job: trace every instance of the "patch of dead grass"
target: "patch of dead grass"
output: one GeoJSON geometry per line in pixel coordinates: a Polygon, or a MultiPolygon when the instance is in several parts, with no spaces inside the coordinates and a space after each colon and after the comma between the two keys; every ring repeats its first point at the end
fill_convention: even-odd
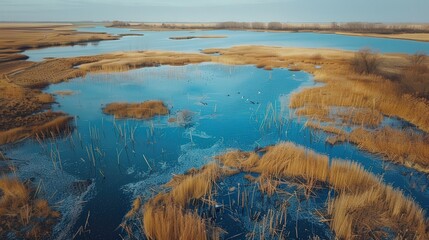
{"type": "Polygon", "coordinates": [[[8,239],[11,234],[17,238],[30,239],[43,239],[50,236],[52,228],[60,216],[59,212],[52,210],[47,201],[36,197],[34,191],[28,186],[17,179],[4,177],[0,179],[0,235],[2,239],[8,239]]]}
{"type": "Polygon", "coordinates": [[[108,104],[103,108],[103,112],[106,114],[114,115],[115,118],[128,118],[145,119],[149,119],[155,116],[159,116],[166,115],[170,112],[162,101],[155,100],[146,101],[141,103],[112,103],[108,104]]]}

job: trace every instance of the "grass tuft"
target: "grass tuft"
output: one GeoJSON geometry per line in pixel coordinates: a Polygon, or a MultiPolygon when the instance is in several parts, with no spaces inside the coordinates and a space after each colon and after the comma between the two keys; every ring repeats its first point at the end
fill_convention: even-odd
{"type": "Polygon", "coordinates": [[[12,236],[21,239],[44,239],[49,237],[53,227],[60,215],[59,213],[51,209],[47,201],[42,199],[38,199],[33,190],[28,186],[15,178],[9,178],[3,177],[0,181],[0,237],[3,239],[8,239],[12,236]]]}

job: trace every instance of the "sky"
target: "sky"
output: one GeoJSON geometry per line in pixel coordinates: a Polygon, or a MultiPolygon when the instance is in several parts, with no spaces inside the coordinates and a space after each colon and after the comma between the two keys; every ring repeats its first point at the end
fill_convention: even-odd
{"type": "Polygon", "coordinates": [[[354,21],[365,22],[422,22],[429,23],[429,0],[0,0],[0,21],[109,21],[114,20],[156,22],[211,22],[234,21],[260,21],[267,22],[271,21],[290,22],[350,22],[354,21]]]}

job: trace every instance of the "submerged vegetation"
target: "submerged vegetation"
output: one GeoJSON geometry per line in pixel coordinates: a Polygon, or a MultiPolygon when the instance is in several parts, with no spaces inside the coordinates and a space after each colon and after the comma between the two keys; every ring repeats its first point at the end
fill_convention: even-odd
{"type": "Polygon", "coordinates": [[[140,103],[111,103],[106,105],[103,109],[103,113],[114,115],[115,118],[128,118],[145,119],[149,119],[155,116],[166,115],[170,112],[162,101],[152,100],[151,101],[147,101],[140,103]]]}

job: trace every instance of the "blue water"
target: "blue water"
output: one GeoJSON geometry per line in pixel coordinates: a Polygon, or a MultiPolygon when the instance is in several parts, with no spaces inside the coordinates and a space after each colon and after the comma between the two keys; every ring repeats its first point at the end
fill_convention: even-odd
{"type": "MultiPolygon", "coordinates": [[[[288,95],[302,87],[314,85],[311,75],[303,72],[291,72],[286,69],[276,69],[268,71],[251,66],[229,66],[210,63],[184,66],[166,66],[145,68],[122,73],[100,74],[90,74],[83,78],[78,78],[48,87],[46,91],[52,93],[62,90],[70,90],[75,93],[70,96],[57,96],[57,103],[53,110],[65,112],[75,117],[75,130],[68,137],[44,141],[41,145],[36,141],[28,140],[8,150],[12,153],[24,148],[26,152],[37,152],[42,158],[51,159],[53,149],[58,149],[62,160],[45,161],[49,174],[68,174],[80,179],[92,179],[95,183],[95,194],[83,205],[83,209],[70,234],[77,232],[79,227],[86,224],[87,215],[91,231],[77,236],[77,239],[118,239],[120,234],[125,234],[117,229],[123,217],[130,208],[130,202],[138,195],[152,194],[151,190],[168,181],[172,174],[179,174],[192,167],[199,167],[211,160],[211,157],[232,148],[248,150],[282,141],[290,141],[334,158],[348,159],[359,162],[368,170],[378,175],[383,175],[384,181],[404,190],[405,194],[412,197],[425,209],[429,209],[429,190],[419,188],[428,182],[425,175],[397,165],[389,164],[389,170],[383,169],[383,161],[373,155],[362,152],[352,145],[346,144],[331,147],[324,144],[325,134],[316,133],[304,128],[304,120],[300,121],[290,116],[288,105],[288,95]],[[102,109],[106,104],[119,101],[128,102],[140,102],[154,99],[164,100],[170,110],[170,116],[157,117],[149,121],[133,120],[116,120],[111,116],[103,114],[102,109]],[[183,110],[187,110],[193,113],[191,124],[185,127],[167,120],[183,110]],[[275,121],[264,121],[266,116],[270,117],[275,116],[275,121]]],[[[42,173],[34,173],[36,182],[45,181],[42,173]]],[[[50,195],[56,189],[44,189],[50,195]]],[[[306,218],[302,218],[303,224],[308,224],[306,218]]]]}
{"type": "Polygon", "coordinates": [[[295,47],[322,48],[331,48],[349,50],[356,50],[367,47],[383,53],[407,53],[424,52],[429,53],[429,42],[423,42],[404,40],[349,36],[333,34],[313,33],[262,32],[218,30],[210,31],[132,31],[128,29],[116,28],[108,28],[101,26],[77,29],[81,31],[106,32],[113,34],[134,33],[144,34],[144,36],[129,36],[123,37],[119,40],[103,41],[96,43],[90,43],[85,46],[78,45],[74,46],[56,47],[25,51],[24,54],[28,55],[30,61],[40,61],[48,57],[68,57],[99,54],[117,51],[156,50],[164,50],[194,52],[198,52],[204,49],[218,47],[223,48],[240,45],[261,45],[295,47]],[[183,40],[172,40],[168,37],[179,36],[189,36],[192,35],[224,35],[228,38],[199,39],[183,40]]]}

